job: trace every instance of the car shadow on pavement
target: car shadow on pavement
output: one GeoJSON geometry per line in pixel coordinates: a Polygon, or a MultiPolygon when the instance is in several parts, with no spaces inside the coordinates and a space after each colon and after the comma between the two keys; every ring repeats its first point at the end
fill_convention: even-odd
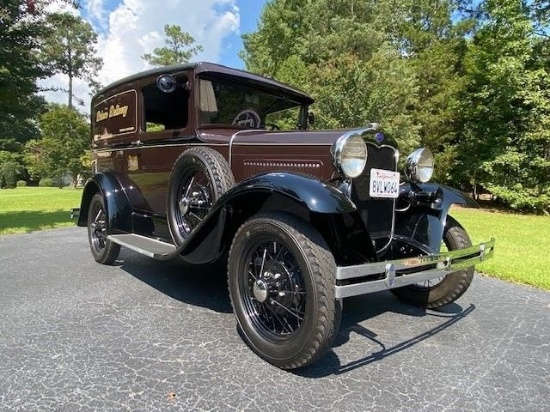
{"type": "Polygon", "coordinates": [[[214,311],[224,313],[232,313],[232,308],[230,303],[225,272],[225,263],[221,261],[203,265],[190,265],[181,260],[176,260],[161,262],[133,253],[126,258],[118,261],[120,268],[132,276],[149,285],[164,294],[174,299],[191,305],[205,307],[214,311]]]}
{"type": "Polygon", "coordinates": [[[342,365],[334,350],[330,350],[325,356],[310,366],[293,372],[299,376],[313,378],[318,378],[330,375],[339,375],[378,361],[407,349],[429,338],[450,327],[466,317],[475,310],[475,305],[471,304],[465,308],[455,303],[449,305],[436,311],[419,308],[399,302],[390,292],[386,291],[372,294],[367,297],[357,297],[346,299],[344,303],[344,310],[340,329],[332,346],[333,348],[343,345],[350,340],[350,334],[358,334],[378,346],[379,350],[370,353],[365,356],[342,365]],[[436,326],[420,334],[410,337],[395,345],[388,347],[383,341],[379,339],[376,333],[359,324],[367,319],[371,319],[386,312],[390,312],[417,317],[429,316],[442,318],[442,322],[436,326]]]}
{"type": "MultiPolygon", "coordinates": [[[[332,347],[338,347],[347,343],[352,334],[359,335],[375,344],[380,349],[343,365],[334,350],[330,350],[314,365],[291,372],[299,376],[313,378],[342,374],[378,361],[409,348],[441,332],[467,316],[476,308],[473,304],[464,309],[456,302],[436,311],[423,309],[403,303],[395,298],[388,290],[364,296],[354,297],[345,299],[341,325],[332,347]],[[389,347],[372,331],[360,324],[366,320],[375,318],[385,313],[392,313],[415,317],[439,317],[443,320],[436,326],[420,334],[410,337],[395,345],[389,347]]],[[[132,276],[172,298],[188,304],[207,308],[220,313],[232,313],[227,285],[225,261],[221,260],[212,264],[200,265],[189,265],[181,260],[161,262],[130,252],[131,254],[123,254],[118,262],[120,268],[132,276]]]]}

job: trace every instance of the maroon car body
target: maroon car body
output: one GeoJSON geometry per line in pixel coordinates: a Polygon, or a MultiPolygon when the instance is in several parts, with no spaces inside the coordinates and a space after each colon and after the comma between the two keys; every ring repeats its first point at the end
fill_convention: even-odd
{"type": "Polygon", "coordinates": [[[158,260],[180,258],[198,265],[227,257],[230,295],[244,339],[259,356],[282,368],[297,368],[317,360],[329,346],[338,328],[343,298],[388,289],[405,301],[426,307],[437,307],[453,302],[470,286],[474,264],[493,255],[494,240],[473,247],[464,229],[447,214],[452,204],[476,205],[468,196],[449,187],[428,183],[434,163],[429,151],[420,149],[407,158],[405,176],[398,172],[399,151],[374,124],[351,130],[308,130],[313,119],[309,109],[314,100],[305,93],[271,79],[210,63],[194,63],[149,70],[113,83],[96,94],[92,101],[92,130],[93,176],[84,188],[78,225],[87,226],[92,254],[99,263],[110,264],[116,259],[121,245],[158,260]]]}

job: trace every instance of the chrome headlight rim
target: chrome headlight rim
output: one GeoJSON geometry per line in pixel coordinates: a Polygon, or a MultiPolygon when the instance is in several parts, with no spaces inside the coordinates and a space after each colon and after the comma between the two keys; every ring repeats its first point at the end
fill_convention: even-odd
{"type": "Polygon", "coordinates": [[[405,174],[409,180],[415,183],[419,182],[422,183],[427,183],[432,178],[434,169],[434,158],[432,152],[426,148],[419,148],[408,156],[405,163],[405,174]]]}
{"type": "Polygon", "coordinates": [[[367,162],[368,153],[367,152],[367,146],[360,132],[358,131],[351,131],[341,136],[333,145],[331,149],[334,164],[346,177],[351,179],[360,176],[363,172],[367,162]],[[363,153],[362,157],[353,156],[349,159],[350,151],[353,145],[363,153]]]}

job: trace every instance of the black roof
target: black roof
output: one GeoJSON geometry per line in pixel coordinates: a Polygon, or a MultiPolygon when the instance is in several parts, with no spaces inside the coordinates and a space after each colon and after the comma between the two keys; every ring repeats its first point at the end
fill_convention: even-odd
{"type": "Polygon", "coordinates": [[[224,75],[238,77],[246,81],[249,81],[266,86],[268,88],[281,91],[289,94],[299,101],[306,104],[312,104],[314,101],[312,97],[301,91],[285,84],[269,78],[242,70],[230,68],[219,64],[204,62],[193,62],[188,63],[159,67],[137,73],[118,80],[99,90],[94,96],[92,100],[94,100],[99,96],[104,94],[110,90],[123,85],[129,83],[153,76],[168,73],[174,73],[191,69],[194,69],[196,74],[203,73],[221,74],[224,75]]]}

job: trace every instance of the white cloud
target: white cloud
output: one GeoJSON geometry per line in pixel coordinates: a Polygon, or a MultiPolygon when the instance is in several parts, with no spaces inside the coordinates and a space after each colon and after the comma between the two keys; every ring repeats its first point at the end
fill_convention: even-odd
{"type": "Polygon", "coordinates": [[[92,22],[98,25],[101,29],[105,29],[107,26],[107,17],[106,19],[107,12],[105,8],[105,0],[87,0],[86,5],[85,5],[88,16],[92,22]]]}
{"type": "MultiPolygon", "coordinates": [[[[193,36],[198,44],[202,45],[204,50],[193,59],[218,62],[221,54],[223,41],[229,35],[239,33],[240,17],[237,0],[167,0],[163,2],[155,2],[148,0],[121,0],[111,13],[106,12],[106,0],[86,0],[85,5],[86,14],[99,33],[97,49],[99,54],[103,59],[104,65],[97,78],[104,86],[121,78],[148,68],[147,63],[140,58],[143,54],[151,52],[154,48],[163,46],[165,24],[176,24],[193,36]]],[[[49,101],[66,102],[66,96],[48,93],[46,97],[49,101]]],[[[66,86],[67,81],[60,76],[48,80],[47,84],[66,86]]],[[[75,92],[86,98],[86,113],[89,109],[89,98],[87,90],[82,90],[79,83],[75,92]]]]}

